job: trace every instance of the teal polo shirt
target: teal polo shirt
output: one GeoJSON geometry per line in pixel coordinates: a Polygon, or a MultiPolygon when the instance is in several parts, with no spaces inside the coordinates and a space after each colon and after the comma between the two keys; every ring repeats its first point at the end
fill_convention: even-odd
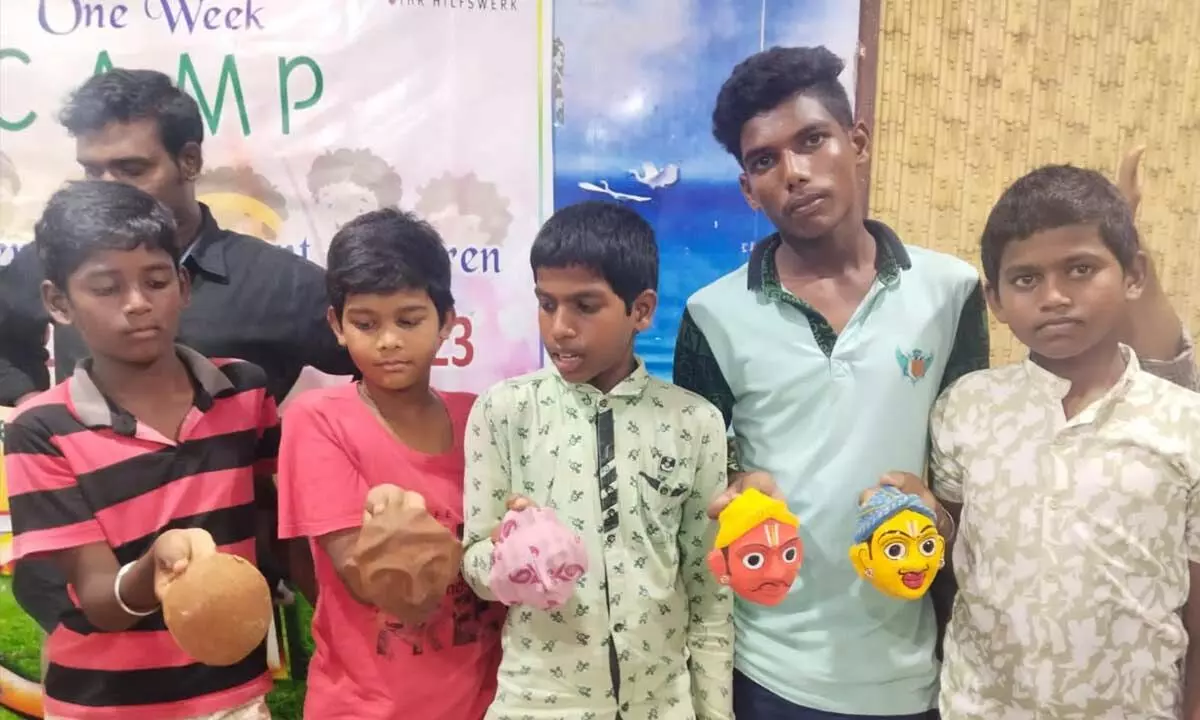
{"type": "Polygon", "coordinates": [[[958,376],[986,366],[988,353],[986,310],[977,273],[969,264],[952,256],[905,244],[884,224],[869,220],[865,225],[877,242],[877,279],[839,335],[816,310],[781,287],[773,258],[781,240],[775,235],[757,243],[747,264],[694,294],[687,303],[676,348],[675,382],[710,399],[723,412],[738,460],[743,468],[771,472],[800,519],[805,552],[798,579],[782,605],[766,607],[739,601],[735,609],[735,666],[752,680],[790,703],[825,711],[857,715],[897,715],[923,712],[935,706],[938,665],[935,655],[937,627],[930,597],[914,602],[888,598],[860,580],[849,562],[859,494],[890,470],[923,474],[927,456],[929,414],[940,390],[958,376]]]}

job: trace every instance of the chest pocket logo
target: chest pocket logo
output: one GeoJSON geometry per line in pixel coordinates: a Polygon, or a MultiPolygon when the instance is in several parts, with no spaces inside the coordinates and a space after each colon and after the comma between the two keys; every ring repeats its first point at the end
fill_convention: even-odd
{"type": "Polygon", "coordinates": [[[675,483],[668,473],[674,470],[677,464],[676,459],[664,456],[659,462],[660,477],[655,477],[643,471],[639,471],[639,475],[650,487],[654,492],[663,497],[676,498],[688,492],[689,488],[686,484],[675,483]]]}
{"type": "Polygon", "coordinates": [[[690,491],[690,483],[680,480],[674,472],[680,468],[680,462],[675,458],[663,455],[659,457],[657,472],[653,474],[639,469],[638,476],[642,481],[639,502],[639,511],[642,515],[647,542],[654,547],[673,546],[681,521],[681,510],[686,497],[690,491]]]}
{"type": "Polygon", "coordinates": [[[896,359],[900,367],[903,376],[914,385],[925,377],[933,360],[933,355],[917,348],[907,353],[897,346],[896,351],[896,359]]]}

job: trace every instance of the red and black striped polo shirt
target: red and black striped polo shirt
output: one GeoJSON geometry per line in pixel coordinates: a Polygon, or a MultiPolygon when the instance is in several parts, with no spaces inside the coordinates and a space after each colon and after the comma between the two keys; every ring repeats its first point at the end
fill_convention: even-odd
{"type": "MultiPolygon", "coordinates": [[[[178,439],[164,437],[103,396],[89,374],[90,362],[80,363],[72,377],[21,406],[7,426],[4,444],[16,560],[98,542],[108,543],[121,565],[135,560],[147,552],[160,533],[173,528],[202,528],[211,533],[220,549],[254,560],[256,523],[254,476],[274,473],[279,439],[279,422],[275,403],[266,388],[266,374],[254,364],[233,360],[211,360],[184,346],[177,350],[192,376],[196,401],[180,427],[178,439]]],[[[239,706],[269,691],[265,645],[234,666],[219,668],[197,664],[183,653],[166,630],[161,612],[142,619],[126,632],[104,632],[92,626],[76,604],[49,636],[45,707],[47,714],[80,719],[165,720],[207,714],[239,706]]]]}

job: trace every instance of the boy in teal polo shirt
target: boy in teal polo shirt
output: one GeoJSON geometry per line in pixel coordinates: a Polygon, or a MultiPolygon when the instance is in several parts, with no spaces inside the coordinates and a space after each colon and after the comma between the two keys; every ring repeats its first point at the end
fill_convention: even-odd
{"type": "MultiPolygon", "coordinates": [[[[859,581],[845,553],[852,542],[858,495],[881,479],[936,502],[919,480],[927,461],[929,413],[940,390],[964,374],[987,366],[988,344],[985,303],[976,271],[953,256],[903,244],[889,227],[865,218],[859,180],[871,148],[866,127],[854,122],[846,92],[837,79],[844,64],[826,48],[774,48],[741,62],[721,89],[713,115],[714,136],[739,161],[741,187],[748,203],[768,217],[777,231],[754,246],[749,263],[696,293],[687,304],[676,348],[674,381],[709,398],[722,412],[731,432],[731,491],[712,505],[711,514],[745,484],[780,493],[802,521],[806,564],[786,601],[774,608],[736,603],[734,710],[739,720],[828,720],[863,717],[909,720],[936,716],[937,628],[931,601],[892,601],[859,581]]],[[[1133,309],[1143,327],[1180,327],[1157,316],[1174,313],[1168,304],[1133,309]]],[[[930,595],[947,600],[953,591],[952,573],[944,572],[930,595]]],[[[955,532],[949,517],[938,507],[939,528],[949,537],[955,532]]],[[[1191,363],[1186,352],[1171,365],[1191,363]]]]}
{"type": "Polygon", "coordinates": [[[935,702],[937,667],[933,652],[938,629],[931,602],[896,602],[859,582],[845,552],[852,542],[857,496],[891,470],[921,473],[926,460],[928,412],[943,384],[987,364],[986,311],[977,273],[969,264],[945,254],[904,245],[887,225],[865,219],[859,180],[871,149],[867,129],[853,120],[846,92],[837,79],[844,63],[826,48],[774,48],[741,62],[721,90],[713,116],[714,135],[742,166],[741,187],[750,206],[763,212],[778,230],[754,247],[749,263],[696,293],[687,304],[676,349],[675,382],[711,399],[732,427],[735,455],[745,467],[769,473],[802,523],[806,563],[788,598],[776,608],[737,603],[735,614],[735,714],[742,720],[876,716],[907,719],[924,717],[935,702]]]}

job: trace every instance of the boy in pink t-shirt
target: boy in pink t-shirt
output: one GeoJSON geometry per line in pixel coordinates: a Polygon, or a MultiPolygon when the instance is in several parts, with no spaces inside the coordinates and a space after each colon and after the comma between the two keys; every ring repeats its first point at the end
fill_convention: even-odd
{"type": "Polygon", "coordinates": [[[421,621],[405,623],[363,598],[379,596],[366,591],[357,553],[367,539],[360,529],[377,508],[365,508],[369,490],[392,485],[422,495],[429,514],[460,538],[463,519],[464,427],[475,396],[464,393],[442,393],[430,387],[430,368],[454,321],[450,261],[440,237],[428,224],[395,209],[367,213],[343,227],[330,242],[327,267],[330,325],[363,374],[360,383],[309,392],[299,397],[287,411],[280,454],[280,536],[310,538],[320,593],[312,628],[317,647],[309,669],[305,717],[323,720],[480,720],[494,696],[505,608],[478,599],[457,574],[447,588],[434,588],[433,609],[421,621]]]}

